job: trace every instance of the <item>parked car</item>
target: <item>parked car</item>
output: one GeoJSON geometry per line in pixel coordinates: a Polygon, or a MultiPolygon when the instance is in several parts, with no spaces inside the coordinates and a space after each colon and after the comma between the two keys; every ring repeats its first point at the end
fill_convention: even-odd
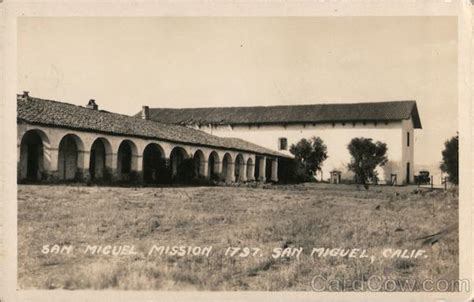
{"type": "Polygon", "coordinates": [[[414,176],[415,183],[420,185],[425,184],[430,184],[430,172],[425,170],[421,170],[420,172],[419,170],[419,174],[414,176]]]}

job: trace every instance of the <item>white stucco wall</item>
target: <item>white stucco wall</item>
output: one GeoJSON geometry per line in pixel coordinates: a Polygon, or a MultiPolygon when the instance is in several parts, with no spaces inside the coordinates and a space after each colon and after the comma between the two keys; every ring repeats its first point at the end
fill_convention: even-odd
{"type": "Polygon", "coordinates": [[[405,174],[407,167],[407,163],[409,163],[409,172],[410,178],[408,182],[414,182],[414,149],[415,141],[413,123],[411,119],[409,120],[402,120],[402,145],[403,150],[402,155],[402,166],[405,167],[405,174]],[[407,140],[409,140],[409,145],[408,147],[407,140]]]}
{"type": "Polygon", "coordinates": [[[279,138],[286,137],[288,141],[288,148],[303,138],[309,138],[313,136],[318,136],[322,138],[328,149],[329,158],[324,162],[322,176],[325,181],[330,178],[330,170],[341,170],[343,179],[352,179],[353,174],[347,170],[347,165],[350,161],[350,156],[347,146],[352,138],[357,137],[371,138],[375,141],[379,140],[387,144],[389,161],[385,166],[378,169],[380,182],[389,181],[392,173],[397,175],[397,184],[404,184],[406,180],[406,163],[410,161],[410,177],[413,181],[413,170],[414,162],[413,158],[414,138],[413,124],[411,120],[385,123],[384,122],[374,123],[351,123],[321,124],[291,125],[285,126],[281,125],[239,126],[202,126],[198,129],[219,136],[241,138],[259,145],[290,155],[288,150],[279,150],[279,138]],[[406,145],[406,132],[410,132],[410,146],[406,145]]]}

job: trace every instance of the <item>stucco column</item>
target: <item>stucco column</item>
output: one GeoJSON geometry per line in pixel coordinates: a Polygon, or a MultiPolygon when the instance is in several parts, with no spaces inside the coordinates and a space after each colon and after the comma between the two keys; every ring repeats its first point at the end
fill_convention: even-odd
{"type": "Polygon", "coordinates": [[[247,178],[246,171],[247,173],[246,165],[244,162],[243,164],[239,166],[239,181],[244,182],[248,181],[247,180],[247,178]]]}
{"type": "Polygon", "coordinates": [[[225,177],[226,182],[235,182],[235,166],[234,162],[230,162],[230,160],[227,164],[227,175],[225,177]]]}
{"type": "Polygon", "coordinates": [[[166,175],[167,173],[166,178],[170,178],[171,176],[172,171],[171,170],[171,161],[169,157],[165,157],[167,158],[163,158],[164,163],[165,167],[166,175]]]}
{"type": "Polygon", "coordinates": [[[17,143],[17,164],[21,163],[20,162],[21,152],[21,143],[17,143]]]}
{"type": "Polygon", "coordinates": [[[90,161],[90,152],[88,151],[79,151],[78,153],[77,164],[77,168],[76,172],[75,179],[79,181],[86,181],[90,179],[89,167],[90,161]]]}
{"type": "Polygon", "coordinates": [[[58,170],[59,150],[56,148],[50,148],[48,149],[44,149],[44,156],[43,165],[44,177],[42,177],[42,179],[49,180],[54,180],[58,178],[58,170]]]}
{"type": "Polygon", "coordinates": [[[214,169],[215,173],[219,174],[222,173],[222,161],[215,161],[214,164],[214,169]]]}
{"type": "Polygon", "coordinates": [[[28,152],[26,144],[22,150],[21,145],[17,145],[17,180],[21,180],[26,178],[27,174],[27,169],[26,171],[27,165],[27,154],[28,152]],[[21,161],[22,158],[26,160],[21,161]]]}
{"type": "Polygon", "coordinates": [[[264,156],[259,159],[259,171],[258,180],[264,182],[266,181],[266,157],[264,156]]]}
{"type": "Polygon", "coordinates": [[[271,175],[271,181],[276,182],[278,182],[278,159],[276,158],[272,160],[271,175]]]}
{"type": "Polygon", "coordinates": [[[106,154],[106,172],[104,176],[105,179],[110,179],[108,180],[114,181],[119,179],[118,170],[118,154],[116,153],[110,153],[106,154]]]}
{"type": "Polygon", "coordinates": [[[249,174],[247,176],[247,180],[250,181],[254,181],[255,179],[255,166],[252,162],[252,164],[247,164],[247,168],[249,172],[249,174]]]}
{"type": "Polygon", "coordinates": [[[172,178],[174,178],[177,174],[177,166],[178,166],[176,157],[172,157],[174,158],[170,158],[171,174],[172,178]]]}
{"type": "Polygon", "coordinates": [[[198,175],[205,178],[209,178],[209,172],[208,161],[201,161],[200,164],[199,171],[200,175],[198,175]]]}
{"type": "MultiPolygon", "coordinates": [[[[135,166],[135,171],[137,179],[135,179],[139,182],[142,182],[143,180],[143,159],[142,155],[138,155],[134,156],[136,161],[135,166]]],[[[132,156],[132,161],[134,160],[132,156]]]]}

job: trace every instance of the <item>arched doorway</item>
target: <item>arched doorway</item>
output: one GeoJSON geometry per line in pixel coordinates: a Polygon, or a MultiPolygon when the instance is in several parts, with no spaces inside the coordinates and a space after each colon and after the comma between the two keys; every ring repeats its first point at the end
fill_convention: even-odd
{"type": "Polygon", "coordinates": [[[228,153],[226,153],[223,158],[222,167],[222,176],[226,182],[231,182],[235,181],[234,168],[234,164],[232,160],[232,156],[228,153]]]}
{"type": "Polygon", "coordinates": [[[83,149],[83,144],[81,140],[77,135],[71,134],[66,134],[61,140],[59,145],[58,156],[58,178],[61,180],[73,180],[77,178],[77,173],[81,167],[79,167],[79,154],[83,149]]]}
{"type": "Polygon", "coordinates": [[[172,151],[170,155],[171,175],[173,180],[179,182],[189,182],[194,177],[194,173],[193,160],[189,158],[188,154],[184,148],[180,147],[175,147],[172,151]]]}
{"type": "Polygon", "coordinates": [[[201,150],[197,150],[195,153],[193,158],[194,162],[195,175],[199,177],[206,177],[205,166],[205,158],[204,154],[201,150]]]}
{"type": "Polygon", "coordinates": [[[244,160],[243,156],[240,154],[238,154],[235,161],[235,180],[238,181],[245,181],[246,179],[245,163],[244,160]]]}
{"type": "Polygon", "coordinates": [[[21,141],[20,148],[19,175],[19,179],[22,180],[37,181],[42,179],[44,175],[42,175],[45,170],[45,149],[45,145],[49,145],[49,140],[44,132],[36,129],[27,131],[23,136],[21,141]]]}
{"type": "Polygon", "coordinates": [[[128,140],[124,140],[120,144],[117,155],[117,172],[120,180],[131,180],[134,176],[134,171],[136,171],[137,163],[136,164],[137,158],[137,147],[132,141],[128,140]]]}
{"type": "Polygon", "coordinates": [[[246,170],[247,180],[249,180],[249,181],[254,179],[254,174],[253,176],[254,170],[254,164],[252,158],[249,158],[247,161],[246,170]]]}
{"type": "Polygon", "coordinates": [[[213,150],[209,156],[208,163],[208,172],[211,179],[215,180],[219,178],[221,176],[219,175],[221,171],[219,171],[220,165],[220,161],[218,153],[214,151],[213,150]]]}
{"type": "Polygon", "coordinates": [[[166,167],[166,162],[164,156],[164,152],[162,148],[158,144],[154,143],[149,143],[145,148],[143,154],[143,179],[145,183],[152,184],[163,183],[168,175],[166,167]]]}
{"type": "Polygon", "coordinates": [[[111,152],[111,144],[107,139],[103,138],[97,138],[92,145],[90,153],[89,172],[92,181],[96,180],[109,179],[110,177],[110,173],[107,169],[107,167],[110,167],[110,159],[109,159],[111,152]]]}

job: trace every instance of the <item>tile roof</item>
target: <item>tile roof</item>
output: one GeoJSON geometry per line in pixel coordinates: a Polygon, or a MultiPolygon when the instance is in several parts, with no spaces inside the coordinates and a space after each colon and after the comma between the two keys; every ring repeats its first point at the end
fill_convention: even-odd
{"type": "Polygon", "coordinates": [[[244,107],[222,107],[200,108],[185,108],[181,109],[165,108],[150,108],[150,119],[161,122],[186,125],[193,124],[203,125],[210,124],[218,125],[235,124],[275,124],[282,123],[286,124],[297,123],[317,123],[371,121],[395,121],[407,119],[412,116],[415,128],[421,128],[421,123],[417,108],[416,101],[391,101],[389,102],[355,103],[343,104],[322,104],[300,105],[274,106],[244,107]]]}
{"type": "Polygon", "coordinates": [[[249,151],[254,153],[284,157],[288,156],[240,139],[219,137],[183,126],[162,123],[130,116],[113,113],[101,110],[96,110],[61,102],[32,97],[24,98],[18,95],[17,102],[17,121],[21,121],[33,124],[103,133],[156,139],[180,143],[214,147],[244,151],[249,151]]]}

